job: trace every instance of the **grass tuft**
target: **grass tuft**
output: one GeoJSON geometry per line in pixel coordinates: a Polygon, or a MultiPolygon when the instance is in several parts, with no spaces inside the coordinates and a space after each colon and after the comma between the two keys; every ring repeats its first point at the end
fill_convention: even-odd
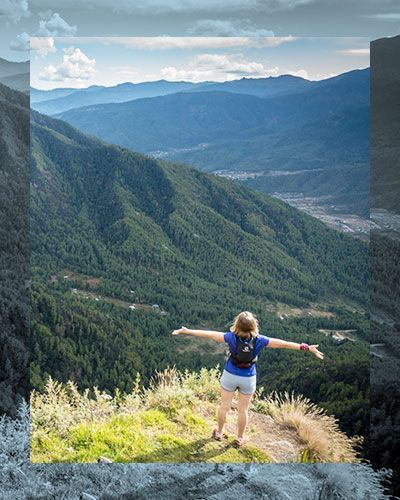
{"type": "Polygon", "coordinates": [[[300,440],[304,445],[298,461],[307,463],[320,462],[359,462],[355,449],[361,442],[361,437],[350,438],[340,430],[337,420],[332,416],[326,414],[325,410],[317,406],[304,396],[286,393],[282,394],[273,393],[265,401],[258,401],[256,405],[259,411],[269,415],[278,423],[296,431],[300,440]]]}

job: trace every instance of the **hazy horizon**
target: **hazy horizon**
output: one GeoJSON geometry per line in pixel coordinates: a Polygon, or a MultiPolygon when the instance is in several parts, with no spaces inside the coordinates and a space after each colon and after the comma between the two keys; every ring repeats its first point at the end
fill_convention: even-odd
{"type": "MultiPolygon", "coordinates": [[[[67,89],[84,90],[95,87],[104,88],[111,88],[128,84],[137,85],[148,83],[166,82],[169,83],[194,83],[199,85],[221,83],[244,80],[262,80],[280,78],[280,77],[289,76],[296,78],[304,79],[310,81],[318,81],[290,74],[281,74],[281,75],[262,77],[243,77],[232,80],[219,81],[207,80],[199,82],[191,82],[188,80],[170,80],[166,79],[148,80],[137,82],[133,82],[128,80],[112,85],[92,84],[87,86],[77,87],[72,87],[64,86],[66,87],[42,88],[30,86],[34,89],[40,91],[49,91],[59,89],[67,89]]],[[[362,71],[370,68],[370,65],[363,68],[357,68],[335,75],[320,79],[319,81],[330,79],[352,71],[362,71]]]]}

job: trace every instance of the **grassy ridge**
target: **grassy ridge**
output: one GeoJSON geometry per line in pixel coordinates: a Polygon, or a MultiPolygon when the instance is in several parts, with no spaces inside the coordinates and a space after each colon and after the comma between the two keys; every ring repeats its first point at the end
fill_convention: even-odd
{"type": "Polygon", "coordinates": [[[266,399],[256,395],[251,413],[247,444],[241,448],[234,447],[233,421],[228,421],[226,438],[221,442],[214,441],[210,435],[215,422],[215,415],[219,394],[219,371],[202,369],[199,373],[180,373],[173,369],[159,372],[147,389],[140,389],[138,380],[132,392],[126,395],[118,393],[113,397],[96,389],[80,393],[72,382],[62,385],[50,379],[43,394],[33,391],[31,398],[31,462],[95,462],[102,457],[119,462],[203,462],[230,463],[292,461],[333,462],[358,462],[355,446],[358,440],[349,438],[339,430],[336,420],[302,397],[272,395],[266,399]]]}

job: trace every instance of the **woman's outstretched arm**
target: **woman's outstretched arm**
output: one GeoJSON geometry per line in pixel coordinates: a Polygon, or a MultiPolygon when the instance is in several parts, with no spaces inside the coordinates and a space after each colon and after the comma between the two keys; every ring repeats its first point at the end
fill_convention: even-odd
{"type": "Polygon", "coordinates": [[[324,354],[318,350],[318,345],[309,345],[304,343],[302,344],[296,343],[274,338],[269,338],[268,348],[283,348],[297,350],[303,350],[308,351],[312,353],[320,359],[324,359],[324,354]]]}
{"type": "Polygon", "coordinates": [[[203,330],[195,330],[189,329],[183,326],[181,328],[173,331],[172,335],[186,334],[188,335],[206,338],[208,338],[220,343],[224,342],[224,333],[215,331],[203,330]]]}

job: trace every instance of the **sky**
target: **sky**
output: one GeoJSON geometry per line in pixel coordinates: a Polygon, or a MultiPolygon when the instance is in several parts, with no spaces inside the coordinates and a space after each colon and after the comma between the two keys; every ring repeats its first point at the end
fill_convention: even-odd
{"type": "Polygon", "coordinates": [[[92,85],[102,85],[109,86],[128,81],[136,83],[164,79],[172,81],[189,81],[193,82],[234,80],[245,77],[256,78],[290,74],[313,80],[324,79],[354,69],[369,67],[369,40],[363,37],[341,38],[325,37],[171,37],[160,37],[65,37],[61,38],[35,37],[31,39],[32,52],[31,65],[31,85],[36,88],[45,89],[60,87],[86,87],[92,85]]]}
{"type": "Polygon", "coordinates": [[[350,37],[366,37],[370,40],[387,36],[397,35],[400,31],[400,0],[139,0],[58,0],[0,0],[0,56],[10,60],[20,61],[29,59],[29,35],[40,37],[71,36],[111,36],[138,37],[167,35],[176,37],[201,36],[250,37],[254,36],[297,37],[313,36],[350,37]]]}

